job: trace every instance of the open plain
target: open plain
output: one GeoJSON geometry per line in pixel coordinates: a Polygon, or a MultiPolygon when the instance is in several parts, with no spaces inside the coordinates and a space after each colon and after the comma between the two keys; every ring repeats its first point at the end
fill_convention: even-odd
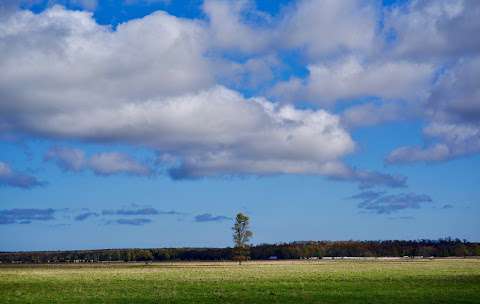
{"type": "Polygon", "coordinates": [[[0,265],[0,303],[7,303],[398,303],[480,303],[480,259],[437,259],[433,260],[358,261],[354,260],[319,261],[252,261],[241,265],[231,262],[191,262],[142,264],[138,263],[98,264],[13,265],[0,265]]]}

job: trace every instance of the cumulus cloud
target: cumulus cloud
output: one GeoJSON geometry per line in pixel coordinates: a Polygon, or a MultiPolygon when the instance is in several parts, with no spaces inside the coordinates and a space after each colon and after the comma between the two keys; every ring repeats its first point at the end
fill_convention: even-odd
{"type": "Polygon", "coordinates": [[[268,55],[256,56],[239,62],[226,60],[217,59],[215,62],[215,68],[218,75],[217,77],[221,79],[221,83],[231,88],[240,89],[257,89],[268,86],[274,79],[277,73],[278,73],[284,69],[284,65],[278,57],[277,55],[268,55]]]}
{"type": "Polygon", "coordinates": [[[477,56],[470,58],[461,59],[451,68],[441,75],[433,88],[426,105],[427,114],[431,120],[453,123],[476,124],[480,123],[480,88],[478,80],[480,77],[480,47],[477,56]]]}
{"type": "MultiPolygon", "coordinates": [[[[173,97],[167,95],[184,91],[196,91],[184,77],[192,77],[200,72],[180,69],[195,69],[196,65],[183,62],[176,68],[175,63],[181,58],[192,60],[201,55],[186,53],[182,44],[190,44],[189,52],[196,49],[196,30],[193,22],[181,20],[163,13],[159,13],[121,25],[115,33],[96,25],[89,14],[69,11],[56,7],[38,15],[23,11],[12,17],[15,21],[6,21],[7,34],[3,41],[12,40],[13,44],[0,44],[4,50],[0,64],[11,71],[8,78],[1,79],[0,91],[9,98],[2,98],[2,125],[6,128],[60,138],[75,138],[84,140],[140,144],[188,158],[192,155],[235,154],[246,160],[260,161],[270,155],[275,159],[286,160],[306,159],[320,166],[326,161],[333,160],[352,151],[355,146],[349,135],[339,126],[337,117],[324,111],[306,111],[288,107],[280,107],[266,100],[256,98],[247,100],[234,91],[218,86],[195,93],[188,93],[173,97]],[[140,85],[135,77],[143,78],[148,71],[142,70],[140,76],[132,70],[142,67],[149,59],[155,63],[158,57],[162,57],[158,65],[172,65],[164,68],[153,64],[151,72],[179,71],[179,75],[184,75],[178,82],[179,90],[172,90],[176,85],[176,75],[156,75],[140,85]],[[131,46],[125,45],[127,40],[143,38],[130,44],[148,53],[155,53],[155,58],[144,58],[143,54],[135,59],[128,57],[131,46]],[[16,90],[12,82],[41,77],[42,81],[24,90],[16,90]],[[43,35],[47,36],[43,44],[25,46],[30,35],[34,41],[43,35]],[[115,41],[127,48],[117,52],[104,43],[115,41]],[[118,71],[114,70],[91,74],[99,66],[110,69],[133,69],[118,71]],[[175,61],[161,54],[161,50],[180,56],[175,61]],[[37,65],[33,70],[24,63],[34,58],[37,65]],[[50,42],[47,38],[58,27],[58,37],[50,42]],[[67,86],[62,86],[61,92],[56,89],[59,82],[67,86]],[[72,89],[82,91],[69,94],[69,85],[72,89]],[[115,64],[105,67],[105,60],[115,64]],[[77,69],[66,68],[73,63],[77,69]],[[156,27],[156,32],[151,32],[150,27],[156,27]],[[90,46],[79,50],[79,45],[90,46]],[[56,62],[47,65],[41,62],[56,62]],[[13,48],[18,49],[13,56],[13,48]],[[132,91],[120,92],[128,88],[132,91]],[[14,103],[6,100],[20,101],[14,103]]],[[[151,61],[145,67],[152,67],[151,61]]]]}
{"type": "Polygon", "coordinates": [[[349,128],[367,127],[389,122],[405,120],[420,116],[419,110],[419,106],[413,106],[409,103],[394,102],[390,102],[369,102],[362,104],[352,106],[345,109],[341,114],[341,118],[342,124],[349,128]]]}
{"type": "Polygon", "coordinates": [[[450,160],[455,158],[480,153],[480,127],[476,124],[466,124],[438,123],[434,122],[424,128],[424,133],[426,137],[440,142],[433,145],[423,147],[409,146],[397,148],[388,155],[386,159],[386,163],[395,164],[422,162],[434,162],[450,160]]]}
{"type": "Polygon", "coordinates": [[[102,153],[96,154],[91,157],[89,161],[89,166],[96,174],[101,175],[109,175],[121,173],[126,173],[136,175],[146,176],[151,174],[150,168],[145,165],[141,164],[129,156],[121,153],[115,152],[108,153],[102,153]]]}
{"type": "Polygon", "coordinates": [[[55,220],[55,214],[56,210],[51,208],[45,209],[19,209],[6,209],[0,210],[0,225],[13,224],[29,224],[36,221],[50,221],[55,220]]]}
{"type": "MultiPolygon", "coordinates": [[[[242,174],[261,174],[293,173],[322,174],[330,170],[330,163],[349,153],[353,152],[355,145],[349,135],[340,125],[338,117],[321,110],[298,110],[291,106],[280,106],[263,99],[255,98],[247,100],[237,93],[222,87],[217,87],[196,94],[137,104],[125,105],[128,109],[113,109],[107,112],[99,109],[99,117],[95,118],[95,109],[62,114],[57,124],[52,122],[57,118],[51,117],[48,133],[63,133],[63,136],[95,140],[98,133],[103,133],[103,138],[147,145],[165,154],[175,155],[181,164],[180,168],[197,169],[192,175],[211,175],[236,173],[238,168],[242,174]],[[76,126],[69,122],[69,127],[60,127],[64,121],[77,122],[76,126]]],[[[94,166],[101,173],[99,166],[94,166]]]]}
{"type": "MultiPolygon", "coordinates": [[[[383,18],[376,15],[375,11],[380,12],[372,2],[328,1],[300,1],[285,20],[298,20],[294,23],[298,30],[293,39],[305,41],[303,50],[311,54],[308,66],[309,75],[305,78],[294,78],[275,84],[270,93],[274,98],[288,102],[305,101],[327,107],[332,106],[339,100],[346,100],[375,97],[383,99],[382,104],[356,105],[343,113],[342,121],[347,127],[369,126],[391,121],[410,119],[424,113],[430,121],[433,112],[446,114],[451,117],[455,115],[469,115],[470,124],[460,127],[479,128],[472,121],[478,122],[478,97],[472,88],[478,88],[476,81],[479,69],[475,62],[480,50],[478,39],[472,39],[480,29],[480,6],[477,1],[464,0],[442,1],[409,1],[382,9],[383,18]],[[336,39],[347,41],[354,28],[368,34],[358,43],[339,43],[336,39]],[[358,10],[366,14],[360,19],[335,17],[337,11],[346,14],[354,10],[354,15],[359,16],[358,10]],[[307,29],[318,28],[314,25],[330,20],[322,13],[329,14],[334,20],[329,22],[333,29],[326,25],[315,31],[307,29]],[[323,28],[333,39],[312,39],[322,34],[323,28]],[[439,110],[442,100],[448,100],[449,109],[439,110]],[[453,65],[448,79],[442,73],[453,65]],[[434,84],[435,79],[439,74],[441,81],[434,84]],[[347,34],[342,32],[342,28],[347,28],[347,34]],[[336,26],[341,21],[344,26],[336,26]],[[334,47],[329,47],[329,42],[333,43],[334,47]],[[385,100],[391,101],[388,105],[385,100]]],[[[472,152],[450,152],[446,160],[472,152]]],[[[451,122],[436,118],[435,123],[451,122]]],[[[456,150],[449,144],[445,143],[450,150],[456,150]]],[[[283,36],[283,41],[289,41],[283,36]]]]}
{"type": "Polygon", "coordinates": [[[89,158],[87,158],[82,150],[63,147],[54,147],[47,152],[44,158],[45,160],[55,162],[58,166],[66,171],[79,171],[88,169],[92,170],[95,174],[106,176],[116,174],[126,174],[142,176],[147,176],[153,173],[151,168],[137,161],[128,155],[123,153],[115,152],[107,152],[94,154],[89,158]]]}
{"type": "Polygon", "coordinates": [[[219,215],[213,215],[209,213],[203,213],[205,214],[200,214],[195,216],[194,220],[197,222],[219,222],[227,220],[232,220],[232,218],[230,217],[219,215]]]}
{"type": "Polygon", "coordinates": [[[403,61],[371,62],[365,63],[355,57],[348,57],[332,63],[321,63],[308,66],[309,74],[307,78],[302,80],[293,78],[285,83],[278,83],[272,90],[271,94],[278,98],[296,100],[305,100],[325,106],[331,106],[337,101],[365,97],[377,97],[390,100],[417,99],[425,97],[432,77],[433,67],[427,64],[420,64],[403,61]]]}
{"type": "Polygon", "coordinates": [[[400,175],[394,175],[373,171],[363,170],[348,166],[340,162],[330,162],[320,165],[307,161],[288,161],[264,160],[260,161],[252,160],[251,161],[239,159],[229,155],[210,155],[204,158],[190,158],[182,162],[179,166],[170,168],[169,173],[173,179],[194,179],[207,176],[232,176],[248,174],[254,174],[260,176],[282,173],[287,174],[304,174],[315,175],[320,174],[325,176],[332,180],[358,183],[361,188],[370,188],[376,186],[380,186],[396,188],[401,188],[406,187],[407,177],[400,175]]]}
{"type": "Polygon", "coordinates": [[[21,188],[28,189],[39,186],[45,185],[45,182],[40,181],[34,176],[21,172],[12,169],[9,164],[4,162],[0,161],[0,186],[4,186],[21,188]]]}
{"type": "Polygon", "coordinates": [[[436,60],[450,57],[455,58],[477,54],[480,48],[480,39],[474,39],[480,30],[480,6],[478,1],[474,0],[430,0],[428,1],[407,1],[402,5],[398,5],[386,12],[385,21],[385,32],[393,32],[395,38],[393,42],[393,53],[399,56],[416,60],[436,60]]]}
{"type": "Polygon", "coordinates": [[[378,39],[376,34],[377,8],[373,1],[318,1],[304,0],[285,6],[277,16],[272,16],[256,9],[254,1],[238,1],[234,2],[210,0],[203,3],[203,9],[208,19],[207,26],[213,49],[240,52],[245,54],[262,53],[272,53],[272,49],[281,50],[299,50],[311,59],[325,58],[340,53],[353,51],[366,53],[374,49],[378,39]]]}
{"type": "Polygon", "coordinates": [[[422,147],[400,147],[393,151],[387,156],[386,163],[438,162],[478,153],[480,152],[480,87],[477,82],[480,77],[480,57],[474,57],[470,59],[463,59],[440,77],[427,101],[425,113],[428,123],[423,132],[429,143],[422,147]]]}
{"type": "MultiPolygon", "coordinates": [[[[161,165],[175,178],[248,174],[260,175],[281,174],[318,174],[345,180],[368,179],[371,184],[382,175],[354,170],[342,164],[341,158],[355,151],[355,144],[338,117],[324,110],[300,109],[290,105],[281,105],[259,97],[246,98],[233,90],[214,84],[210,60],[206,54],[209,48],[205,24],[199,21],[182,19],[160,12],[121,24],[115,30],[97,24],[89,13],[68,10],[56,6],[39,14],[22,10],[0,21],[0,69],[5,72],[0,75],[0,132],[20,133],[57,139],[81,140],[90,142],[117,143],[145,146],[157,151],[161,165]]],[[[149,169],[126,155],[115,153],[103,153],[86,158],[81,152],[58,149],[45,157],[64,169],[73,171],[88,168],[101,175],[120,173],[148,175],[149,169]]],[[[206,2],[205,9],[217,9],[218,5],[235,5],[206,2]]]]}
{"type": "Polygon", "coordinates": [[[331,0],[321,1],[306,0],[304,1],[299,1],[285,13],[286,17],[281,22],[281,43],[288,48],[296,48],[304,50],[310,58],[316,58],[323,57],[341,52],[354,50],[360,52],[368,52],[373,46],[375,41],[376,21],[376,10],[374,5],[369,1],[356,1],[352,0],[340,1],[331,0]]]}
{"type": "Polygon", "coordinates": [[[57,5],[38,14],[23,10],[17,12],[1,20],[0,45],[0,67],[3,72],[0,76],[0,86],[2,117],[0,126],[7,127],[11,124],[30,132],[40,131],[38,125],[44,123],[41,111],[51,108],[45,113],[48,117],[53,111],[60,115],[69,111],[85,110],[92,106],[108,111],[111,107],[127,101],[133,103],[161,96],[170,96],[193,91],[211,86],[213,80],[207,60],[202,56],[205,49],[203,27],[195,21],[177,18],[160,11],[140,19],[134,20],[121,24],[114,30],[109,27],[97,24],[90,13],[67,10],[57,5]],[[37,123],[31,120],[32,112],[40,116],[37,123]]]}
{"type": "Polygon", "coordinates": [[[258,52],[263,50],[272,43],[274,39],[272,30],[258,24],[260,20],[261,24],[269,21],[268,16],[255,10],[253,4],[247,1],[237,1],[233,2],[227,1],[215,1],[209,0],[204,2],[203,9],[208,18],[209,33],[212,39],[212,47],[239,52],[249,53],[258,52]]]}
{"type": "Polygon", "coordinates": [[[351,196],[350,199],[360,200],[358,207],[361,209],[379,214],[389,214],[408,209],[419,209],[425,204],[434,202],[433,201],[430,196],[423,194],[408,193],[392,194],[385,194],[385,192],[381,192],[367,191],[369,192],[364,192],[351,196]]]}

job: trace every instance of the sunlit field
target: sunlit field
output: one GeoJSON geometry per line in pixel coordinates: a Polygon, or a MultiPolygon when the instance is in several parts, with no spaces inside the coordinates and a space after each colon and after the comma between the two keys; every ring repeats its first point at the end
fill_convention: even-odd
{"type": "Polygon", "coordinates": [[[0,265],[0,303],[210,303],[214,302],[219,303],[480,303],[480,260],[470,259],[451,260],[385,261],[296,261],[250,262],[240,265],[233,263],[183,263],[141,264],[27,265],[0,265]]]}

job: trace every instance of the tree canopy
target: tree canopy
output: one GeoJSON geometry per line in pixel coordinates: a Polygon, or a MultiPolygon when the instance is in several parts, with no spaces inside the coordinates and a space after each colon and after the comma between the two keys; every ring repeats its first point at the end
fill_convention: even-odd
{"type": "Polygon", "coordinates": [[[240,262],[249,259],[249,247],[248,243],[253,234],[250,230],[250,226],[249,217],[239,212],[236,216],[234,226],[232,227],[233,233],[234,248],[233,255],[233,259],[240,262]]]}

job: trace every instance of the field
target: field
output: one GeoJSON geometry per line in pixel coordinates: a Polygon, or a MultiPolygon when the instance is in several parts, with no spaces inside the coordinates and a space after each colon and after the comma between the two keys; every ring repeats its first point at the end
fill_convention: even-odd
{"type": "Polygon", "coordinates": [[[297,261],[251,262],[240,265],[232,263],[194,263],[136,264],[42,265],[0,265],[0,303],[411,303],[480,303],[480,259],[458,259],[454,260],[382,261],[297,261]]]}

